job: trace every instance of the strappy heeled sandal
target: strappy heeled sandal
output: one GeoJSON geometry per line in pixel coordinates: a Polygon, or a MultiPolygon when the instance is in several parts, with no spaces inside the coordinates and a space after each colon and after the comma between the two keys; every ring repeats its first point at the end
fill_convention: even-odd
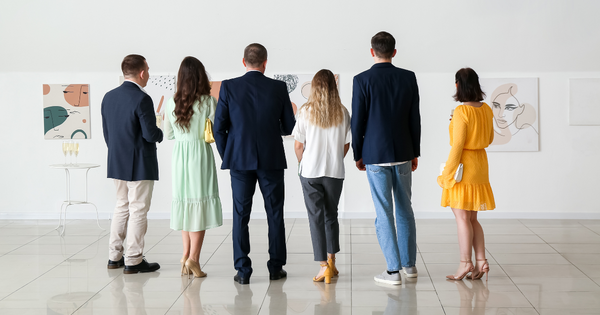
{"type": "Polygon", "coordinates": [[[472,261],[461,261],[461,263],[464,263],[470,265],[470,268],[462,274],[460,276],[448,275],[445,277],[449,280],[462,280],[468,273],[473,271],[474,269],[474,267],[472,261]]]}

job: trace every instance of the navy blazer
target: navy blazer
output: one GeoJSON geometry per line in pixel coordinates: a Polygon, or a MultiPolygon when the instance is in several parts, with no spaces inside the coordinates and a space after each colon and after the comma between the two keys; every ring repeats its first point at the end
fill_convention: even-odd
{"type": "Polygon", "coordinates": [[[156,124],[156,118],[151,97],[143,91],[133,82],[125,81],[122,85],[106,93],[103,99],[101,109],[104,137],[108,148],[107,177],[127,181],[152,180],[159,180],[159,175],[156,142],[162,142],[163,134],[156,124]]]}
{"type": "Polygon", "coordinates": [[[352,112],[351,124],[352,134],[352,144],[355,162],[362,158],[364,164],[376,164],[409,161],[416,157],[420,156],[420,138],[421,132],[418,88],[415,74],[411,71],[395,67],[390,63],[377,63],[370,69],[355,76],[353,83],[352,112]]]}
{"type": "Polygon", "coordinates": [[[268,78],[258,71],[248,71],[244,76],[223,81],[220,88],[219,98],[215,114],[214,135],[218,151],[223,161],[220,169],[243,170],[274,170],[287,168],[282,136],[291,134],[295,124],[295,118],[285,82],[268,78]]]}

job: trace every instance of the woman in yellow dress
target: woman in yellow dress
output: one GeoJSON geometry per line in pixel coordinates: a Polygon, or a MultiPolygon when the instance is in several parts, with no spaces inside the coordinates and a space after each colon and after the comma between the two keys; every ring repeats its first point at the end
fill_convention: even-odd
{"type": "Polygon", "coordinates": [[[495,208],[495,203],[489,180],[487,155],[485,149],[492,143],[494,135],[493,124],[493,113],[490,107],[485,103],[481,102],[485,96],[480,87],[478,76],[472,68],[462,68],[455,74],[456,92],[454,100],[464,103],[456,108],[449,126],[451,150],[442,174],[437,180],[439,185],[443,188],[441,205],[445,207],[450,206],[456,218],[461,262],[455,274],[446,277],[452,280],[461,280],[471,272],[470,279],[480,279],[484,273],[489,273],[489,265],[485,257],[484,231],[477,219],[478,211],[491,210],[495,208]],[[463,163],[463,173],[461,182],[456,182],[454,177],[460,163],[463,163]],[[474,249],[476,261],[476,267],[472,261],[472,249],[474,249]]]}

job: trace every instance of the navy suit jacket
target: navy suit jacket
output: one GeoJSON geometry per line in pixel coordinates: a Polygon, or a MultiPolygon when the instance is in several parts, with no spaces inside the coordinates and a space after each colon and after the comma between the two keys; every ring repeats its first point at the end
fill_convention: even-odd
{"type": "Polygon", "coordinates": [[[355,162],[362,158],[364,164],[376,164],[408,161],[420,155],[420,136],[421,132],[418,88],[415,74],[410,71],[396,67],[390,63],[377,63],[370,69],[355,76],[353,83],[352,112],[351,124],[354,156],[355,162]]]}
{"type": "Polygon", "coordinates": [[[218,151],[223,161],[220,169],[243,170],[274,170],[287,168],[282,136],[291,134],[295,124],[295,120],[292,107],[285,82],[268,78],[258,71],[249,71],[243,76],[222,82],[215,116],[214,135],[218,151]]]}
{"type": "Polygon", "coordinates": [[[107,177],[127,181],[152,180],[159,180],[159,175],[156,142],[161,142],[163,138],[163,132],[157,127],[152,98],[144,92],[134,83],[125,81],[122,85],[106,93],[103,99],[101,108],[104,137],[108,148],[107,177]]]}

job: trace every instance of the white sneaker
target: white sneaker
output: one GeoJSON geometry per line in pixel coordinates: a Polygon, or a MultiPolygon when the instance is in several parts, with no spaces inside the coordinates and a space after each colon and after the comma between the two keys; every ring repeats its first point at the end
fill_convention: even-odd
{"type": "Polygon", "coordinates": [[[399,272],[390,275],[387,271],[384,271],[383,273],[374,277],[374,280],[377,282],[395,285],[400,285],[402,284],[402,280],[399,272]]]}
{"type": "Polygon", "coordinates": [[[403,273],[404,273],[406,277],[411,278],[415,278],[418,276],[417,269],[414,265],[413,267],[402,267],[403,273]]]}

